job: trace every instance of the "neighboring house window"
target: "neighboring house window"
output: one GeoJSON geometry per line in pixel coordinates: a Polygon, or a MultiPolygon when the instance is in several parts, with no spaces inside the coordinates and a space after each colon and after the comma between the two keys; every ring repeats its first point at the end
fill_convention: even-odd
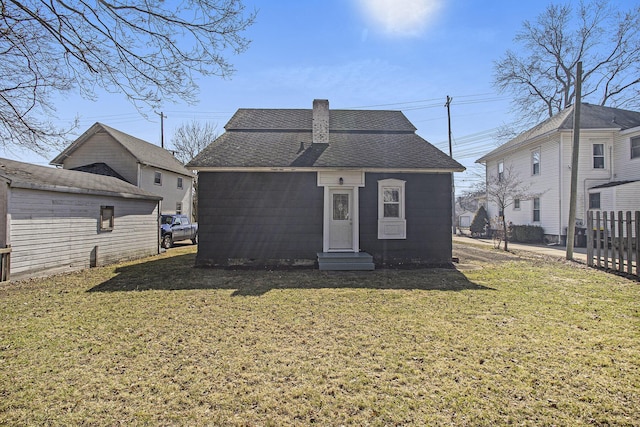
{"type": "Polygon", "coordinates": [[[114,226],[114,206],[100,206],[100,231],[109,231],[113,230],[114,226]]]}
{"type": "Polygon", "coordinates": [[[499,162],[498,165],[498,181],[502,181],[504,176],[504,164],[503,162],[499,162]]]}
{"type": "Polygon", "coordinates": [[[520,199],[514,199],[514,204],[513,202],[514,210],[520,210],[521,206],[520,208],[520,199]]]}
{"type": "Polygon", "coordinates": [[[176,205],[176,214],[182,214],[182,202],[177,202],[176,205]]]}
{"type": "Polygon", "coordinates": [[[179,189],[183,189],[183,179],[182,177],[178,177],[177,180],[177,188],[179,189]]]}
{"type": "Polygon", "coordinates": [[[394,179],[385,179],[378,182],[378,239],[406,239],[405,199],[405,181],[394,179]]]}
{"type": "Polygon", "coordinates": [[[589,196],[589,209],[600,209],[600,193],[590,193],[589,196]]]}
{"type": "Polygon", "coordinates": [[[640,158],[640,137],[633,137],[635,138],[631,138],[631,158],[640,158]]]}
{"type": "Polygon", "coordinates": [[[604,144],[593,144],[593,168],[596,169],[604,169],[605,165],[604,152],[604,144]]]}
{"type": "Polygon", "coordinates": [[[537,149],[533,151],[532,152],[532,175],[539,175],[540,173],[540,151],[541,150],[537,149]]]}
{"type": "Polygon", "coordinates": [[[154,175],[154,184],[158,185],[162,185],[162,173],[157,171],[156,171],[154,175]]]}
{"type": "Polygon", "coordinates": [[[533,222],[540,222],[540,198],[534,198],[533,201],[533,222]]]}

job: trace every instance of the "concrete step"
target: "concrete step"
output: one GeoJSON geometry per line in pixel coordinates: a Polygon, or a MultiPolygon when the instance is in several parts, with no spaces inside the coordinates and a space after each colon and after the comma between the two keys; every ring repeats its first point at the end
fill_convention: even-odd
{"type": "Polygon", "coordinates": [[[322,252],[318,253],[317,252],[319,269],[322,270],[335,270],[346,271],[355,270],[359,271],[374,270],[375,266],[371,255],[364,252],[357,253],[351,252],[322,252]]]}

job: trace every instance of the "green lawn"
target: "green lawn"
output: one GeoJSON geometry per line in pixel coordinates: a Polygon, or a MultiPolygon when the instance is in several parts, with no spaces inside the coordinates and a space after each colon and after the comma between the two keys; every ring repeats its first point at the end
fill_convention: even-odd
{"type": "Polygon", "coordinates": [[[459,270],[432,269],[364,272],[276,271],[235,271],[194,269],[195,247],[181,247],[155,258],[40,280],[0,284],[0,425],[313,425],[562,425],[640,425],[640,283],[565,262],[462,245],[454,248],[461,261],[459,270]]]}

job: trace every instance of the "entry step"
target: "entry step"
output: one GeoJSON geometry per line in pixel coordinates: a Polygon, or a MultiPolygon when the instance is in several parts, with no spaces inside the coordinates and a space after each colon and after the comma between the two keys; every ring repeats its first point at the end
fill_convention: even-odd
{"type": "Polygon", "coordinates": [[[375,266],[373,262],[373,257],[369,254],[365,252],[321,252],[317,253],[319,269],[329,271],[361,271],[374,270],[375,266]]]}

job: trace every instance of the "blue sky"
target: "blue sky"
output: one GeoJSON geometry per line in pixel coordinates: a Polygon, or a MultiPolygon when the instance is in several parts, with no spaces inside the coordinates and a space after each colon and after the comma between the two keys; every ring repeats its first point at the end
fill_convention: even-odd
{"type": "MultiPolygon", "coordinates": [[[[498,94],[492,86],[493,62],[499,59],[507,49],[516,47],[513,39],[525,19],[533,20],[546,8],[547,1],[470,0],[245,0],[246,8],[258,10],[257,22],[245,33],[252,42],[246,53],[228,58],[238,71],[229,79],[199,78],[200,100],[197,105],[167,102],[162,109],[165,115],[165,146],[171,148],[170,141],[174,130],[183,123],[195,120],[217,123],[219,131],[238,108],[311,108],[313,98],[329,99],[330,108],[362,108],[402,110],[418,129],[417,133],[448,154],[446,96],[452,96],[451,113],[454,157],[468,168],[467,172],[455,175],[457,192],[467,189],[483,169],[474,160],[495,147],[496,141],[492,134],[501,125],[511,120],[509,98],[498,94]]],[[[62,96],[57,100],[57,123],[62,127],[78,115],[80,121],[79,134],[98,121],[153,143],[160,143],[160,117],[151,110],[145,119],[122,95],[99,93],[97,101],[88,101],[74,94],[62,96]]],[[[0,156],[46,165],[58,153],[54,151],[44,157],[14,149],[0,152],[0,156]]]]}

